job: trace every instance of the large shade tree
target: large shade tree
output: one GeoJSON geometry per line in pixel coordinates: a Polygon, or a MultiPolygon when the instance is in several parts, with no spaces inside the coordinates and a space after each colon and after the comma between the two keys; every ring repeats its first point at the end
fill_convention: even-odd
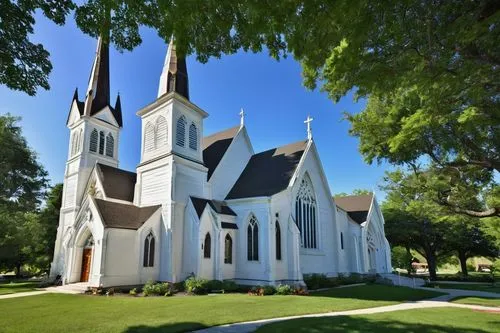
{"type": "Polygon", "coordinates": [[[429,189],[434,193],[433,200],[455,212],[481,217],[500,216],[500,191],[494,180],[494,172],[500,171],[500,96],[500,2],[496,0],[444,0],[428,1],[406,0],[373,1],[369,0],[353,1],[298,0],[278,1],[244,0],[228,1],[212,0],[198,1],[168,0],[131,1],[125,0],[88,0],[75,4],[68,0],[48,1],[0,1],[0,83],[34,94],[37,86],[48,88],[47,76],[51,69],[47,53],[42,46],[30,44],[29,35],[33,28],[33,13],[38,8],[55,23],[63,23],[66,15],[74,6],[77,25],[84,32],[94,37],[103,35],[119,49],[131,50],[141,42],[139,26],[153,27],[166,41],[174,34],[179,55],[195,53],[200,62],[241,50],[259,52],[265,48],[275,58],[291,54],[302,63],[305,85],[313,89],[320,81],[321,87],[335,102],[354,89],[356,98],[368,98],[367,107],[361,113],[347,117],[352,124],[351,134],[360,137],[360,150],[368,162],[387,160],[392,163],[415,165],[419,160],[432,165],[431,171],[439,177],[445,176],[448,184],[429,189]],[[470,196],[488,196],[487,206],[475,207],[463,202],[463,192],[470,196]]]}

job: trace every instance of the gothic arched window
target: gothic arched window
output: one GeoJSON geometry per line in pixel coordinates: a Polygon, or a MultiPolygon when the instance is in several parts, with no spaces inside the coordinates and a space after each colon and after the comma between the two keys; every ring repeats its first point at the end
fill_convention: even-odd
{"type": "Polygon", "coordinates": [[[184,147],[185,145],[185,129],[187,122],[184,116],[182,116],[177,120],[176,131],[176,144],[179,146],[184,147]]]}
{"type": "Polygon", "coordinates": [[[281,238],[281,230],[280,225],[278,221],[276,221],[275,239],[276,251],[276,260],[281,260],[282,258],[281,238]]]}
{"type": "Polygon", "coordinates": [[[97,152],[98,142],[98,131],[95,129],[93,129],[90,136],[90,141],[89,148],[90,152],[97,152]]]}
{"type": "Polygon", "coordinates": [[[167,122],[163,116],[159,116],[156,121],[155,138],[155,148],[158,148],[164,146],[167,142],[167,122]]]}
{"type": "Polygon", "coordinates": [[[224,263],[227,264],[232,264],[232,239],[230,235],[228,233],[225,238],[224,257],[224,263]]]}
{"type": "Polygon", "coordinates": [[[144,246],[143,268],[144,267],[153,267],[154,265],[155,242],[155,240],[154,236],[151,231],[145,239],[144,246]]]}
{"type": "Polygon", "coordinates": [[[111,133],[108,133],[107,137],[106,138],[106,156],[111,157],[113,157],[114,151],[114,139],[111,133]]]}
{"type": "Polygon", "coordinates": [[[105,142],[105,135],[103,131],[100,131],[99,134],[99,154],[102,155],[104,154],[105,142]]]}
{"type": "Polygon", "coordinates": [[[198,140],[197,135],[197,128],[195,124],[193,123],[192,122],[189,128],[189,147],[194,150],[197,150],[197,144],[198,140]]]}
{"type": "Polygon", "coordinates": [[[296,222],[301,234],[301,246],[305,248],[318,248],[317,239],[316,201],[313,189],[309,178],[306,174],[302,180],[296,197],[295,210],[296,222]]]}
{"type": "Polygon", "coordinates": [[[204,240],[204,246],[203,251],[204,249],[204,258],[210,258],[211,256],[211,238],[210,233],[207,233],[204,240]]]}
{"type": "Polygon", "coordinates": [[[259,247],[258,249],[259,242],[258,240],[259,236],[258,227],[258,223],[256,217],[252,214],[250,217],[248,226],[247,231],[247,259],[250,261],[259,261],[259,247]]]}
{"type": "Polygon", "coordinates": [[[76,151],[77,153],[81,151],[82,149],[83,142],[84,140],[83,133],[83,129],[80,129],[77,142],[77,149],[76,151]]]}
{"type": "Polygon", "coordinates": [[[144,129],[144,151],[147,152],[154,150],[154,126],[149,122],[147,122],[144,129]]]}
{"type": "Polygon", "coordinates": [[[75,132],[72,137],[71,142],[71,149],[70,156],[74,156],[76,152],[78,141],[78,134],[75,132]]]}

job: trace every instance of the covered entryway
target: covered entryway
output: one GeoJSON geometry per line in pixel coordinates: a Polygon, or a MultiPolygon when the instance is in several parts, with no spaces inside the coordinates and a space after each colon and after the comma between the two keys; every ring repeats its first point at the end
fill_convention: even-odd
{"type": "Polygon", "coordinates": [[[92,235],[91,236],[90,234],[85,243],[82,254],[81,267],[81,271],[80,282],[88,282],[91,269],[92,255],[93,251],[94,243],[92,235]]]}

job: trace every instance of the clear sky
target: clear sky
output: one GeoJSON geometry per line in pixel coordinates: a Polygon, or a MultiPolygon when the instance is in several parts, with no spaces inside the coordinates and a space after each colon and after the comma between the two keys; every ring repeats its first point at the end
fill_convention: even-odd
{"type": "MultiPolygon", "coordinates": [[[[312,92],[303,88],[300,66],[291,56],[278,62],[265,53],[256,54],[240,52],[220,59],[210,59],[207,64],[198,63],[193,56],[188,59],[188,67],[191,101],[209,113],[204,125],[205,135],[238,125],[240,108],[244,108],[246,115],[246,124],[255,153],[306,138],[306,128],[303,122],[309,113],[314,119],[312,125],[314,138],[333,194],[341,192],[351,193],[355,188],[375,189],[380,200],[384,194],[377,188],[388,165],[367,165],[358,151],[358,140],[348,135],[349,123],[342,120],[342,111],[359,112],[364,107],[364,102],[354,103],[352,96],[347,96],[335,105],[325,94],[317,90],[312,92]]],[[[69,16],[66,26],[60,27],[43,18],[38,17],[33,40],[41,42],[50,53],[53,70],[50,76],[50,91],[40,90],[35,97],[9,90],[4,86],[0,86],[0,114],[10,113],[22,117],[21,125],[29,144],[39,155],[39,159],[48,171],[52,183],[62,182],[68,151],[69,132],[65,125],[74,89],[78,87],[81,100],[84,96],[97,42],[81,32],[69,16]]],[[[166,43],[151,30],[142,29],[143,43],[131,52],[119,53],[113,49],[110,53],[111,73],[111,101],[113,105],[119,90],[122,102],[123,122],[119,151],[120,168],[134,171],[140,157],[140,119],[135,112],[155,99],[166,50],[166,43]]]]}

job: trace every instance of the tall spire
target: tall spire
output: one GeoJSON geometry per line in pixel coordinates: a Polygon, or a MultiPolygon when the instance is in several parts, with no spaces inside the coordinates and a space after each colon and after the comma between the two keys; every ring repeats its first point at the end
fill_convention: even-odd
{"type": "Polygon", "coordinates": [[[187,67],[185,58],[177,57],[176,49],[173,36],[169,44],[167,53],[164,64],[163,70],[160,78],[158,94],[158,98],[167,93],[173,92],[174,91],[189,100],[189,91],[187,67]]]}
{"type": "Polygon", "coordinates": [[[99,37],[97,45],[96,53],[92,69],[90,76],[86,95],[85,106],[85,115],[89,116],[107,106],[110,104],[110,86],[109,63],[109,48],[108,44],[104,42],[102,37],[99,37]]]}

